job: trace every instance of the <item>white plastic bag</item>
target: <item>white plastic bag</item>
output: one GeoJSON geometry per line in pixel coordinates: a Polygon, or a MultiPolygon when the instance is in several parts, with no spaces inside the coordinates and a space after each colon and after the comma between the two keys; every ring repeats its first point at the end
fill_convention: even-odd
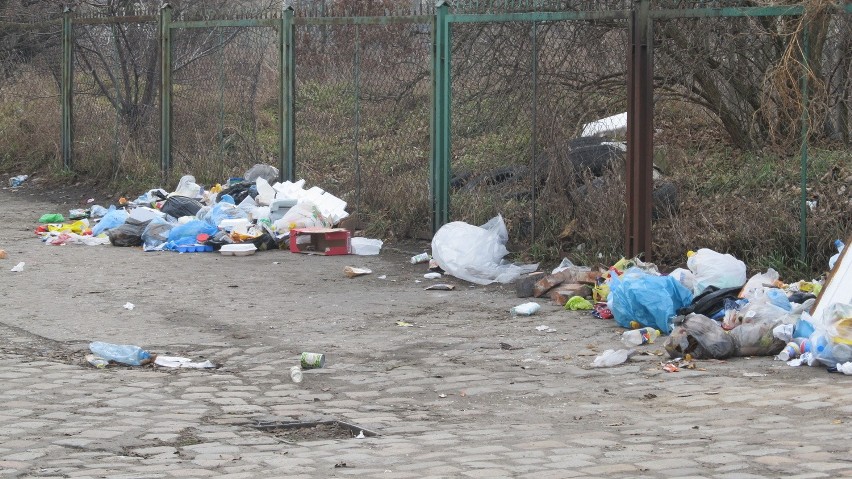
{"type": "Polygon", "coordinates": [[[433,258],[444,271],[453,276],[474,283],[483,285],[495,282],[510,283],[517,279],[520,275],[532,272],[538,268],[538,264],[514,265],[502,259],[508,252],[505,245],[508,240],[508,232],[502,217],[498,215],[481,227],[462,222],[454,222],[446,224],[437,231],[432,240],[432,250],[433,258]]]}
{"type": "Polygon", "coordinates": [[[669,273],[669,277],[670,276],[674,278],[686,288],[691,291],[694,291],[695,281],[695,275],[689,270],[681,268],[678,268],[669,273]]]}
{"type": "Polygon", "coordinates": [[[770,267],[765,273],[759,273],[752,276],[745,285],[740,293],[739,297],[749,299],[754,298],[759,292],[763,292],[765,288],[769,288],[774,287],[779,278],[779,273],[770,267]]]}
{"type": "Polygon", "coordinates": [[[695,285],[693,291],[694,295],[699,296],[708,286],[714,286],[720,289],[742,286],[746,283],[746,267],[744,263],[729,254],[722,254],[706,248],[702,248],[687,260],[687,266],[695,276],[695,285]]]}
{"type": "Polygon", "coordinates": [[[181,196],[191,198],[197,198],[201,197],[202,187],[195,182],[195,177],[191,175],[185,175],[180,180],[177,189],[172,193],[168,195],[169,197],[174,196],[181,196]]]}
{"type": "Polygon", "coordinates": [[[613,367],[625,363],[636,351],[632,349],[626,350],[628,349],[613,350],[609,349],[604,351],[601,355],[597,356],[592,363],[591,366],[596,368],[601,367],[613,367]]]}
{"type": "MultiPolygon", "coordinates": [[[[295,228],[318,227],[331,227],[332,223],[325,217],[322,214],[314,203],[308,200],[302,200],[293,207],[289,209],[283,217],[273,223],[275,230],[280,233],[286,233],[295,228]]],[[[308,241],[310,241],[310,237],[304,236],[308,241]]],[[[261,178],[257,181],[263,181],[261,178]]]]}
{"type": "Polygon", "coordinates": [[[365,238],[361,237],[351,238],[352,255],[378,255],[383,245],[383,241],[378,239],[365,238]]]}

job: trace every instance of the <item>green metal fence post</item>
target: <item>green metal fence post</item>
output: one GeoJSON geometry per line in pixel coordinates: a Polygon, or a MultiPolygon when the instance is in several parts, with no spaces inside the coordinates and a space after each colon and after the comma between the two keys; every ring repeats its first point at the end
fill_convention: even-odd
{"type": "Polygon", "coordinates": [[[292,6],[287,6],[283,12],[279,32],[279,116],[280,120],[279,147],[279,180],[295,181],[295,138],[294,134],[295,118],[294,105],[295,97],[295,53],[294,30],[294,11],[292,6]]]}
{"type": "Polygon", "coordinates": [[[807,259],[807,191],[808,173],[807,169],[808,163],[808,141],[810,125],[809,116],[809,75],[810,71],[809,60],[810,49],[809,42],[809,26],[803,18],[804,26],[801,39],[802,45],[802,66],[803,70],[801,78],[802,104],[800,162],[800,192],[801,196],[800,201],[800,260],[804,263],[807,259]]]}
{"type": "Polygon", "coordinates": [[[439,0],[436,6],[435,25],[433,29],[433,78],[432,145],[430,172],[433,216],[433,233],[449,221],[449,193],[451,146],[450,118],[451,92],[450,74],[451,62],[450,25],[448,18],[449,3],[445,0],[439,0]]]}
{"type": "Polygon", "coordinates": [[[72,168],[73,137],[73,129],[72,125],[73,117],[73,44],[72,11],[67,6],[64,10],[62,28],[62,39],[61,94],[61,152],[64,169],[72,168]]]}
{"type": "Polygon", "coordinates": [[[160,92],[161,98],[160,104],[161,116],[161,136],[160,141],[161,171],[164,178],[168,175],[171,164],[171,130],[172,110],[171,106],[172,94],[172,50],[171,23],[172,7],[166,2],[160,10],[160,32],[161,78],[160,92]]]}

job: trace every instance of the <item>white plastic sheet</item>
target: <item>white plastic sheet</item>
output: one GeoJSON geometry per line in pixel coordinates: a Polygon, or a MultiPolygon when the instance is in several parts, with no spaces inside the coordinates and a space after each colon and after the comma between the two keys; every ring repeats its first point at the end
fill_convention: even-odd
{"type": "Polygon", "coordinates": [[[508,240],[508,232],[502,217],[498,215],[482,226],[476,226],[463,222],[453,222],[442,226],[434,236],[432,242],[433,258],[442,269],[449,274],[463,280],[482,285],[498,282],[503,283],[511,283],[520,276],[535,271],[539,264],[516,265],[502,259],[508,252],[505,245],[508,240]]]}

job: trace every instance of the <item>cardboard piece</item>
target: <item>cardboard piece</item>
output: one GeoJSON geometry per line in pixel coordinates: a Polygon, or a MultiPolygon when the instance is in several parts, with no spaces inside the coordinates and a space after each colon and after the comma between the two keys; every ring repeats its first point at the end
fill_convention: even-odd
{"type": "Polygon", "coordinates": [[[548,275],[536,282],[533,288],[533,297],[540,297],[555,287],[567,282],[573,283],[590,284],[595,284],[596,280],[600,273],[596,271],[577,271],[569,269],[558,273],[548,275]]]}
{"type": "Polygon", "coordinates": [[[827,308],[836,303],[852,304],[852,256],[849,252],[852,247],[852,236],[846,240],[846,246],[837,261],[834,267],[830,273],[817,299],[811,312],[811,316],[819,321],[827,308]]]}
{"type": "Polygon", "coordinates": [[[290,252],[299,253],[326,255],[346,255],[351,254],[351,232],[345,229],[337,228],[309,227],[311,228],[299,228],[291,230],[290,235],[290,252]],[[304,237],[309,237],[309,242],[305,242],[304,237]]]}

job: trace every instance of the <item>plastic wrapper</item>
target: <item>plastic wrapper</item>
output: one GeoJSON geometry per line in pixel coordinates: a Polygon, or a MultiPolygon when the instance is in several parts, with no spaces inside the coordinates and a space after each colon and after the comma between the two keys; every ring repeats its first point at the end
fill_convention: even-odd
{"type": "Polygon", "coordinates": [[[676,315],[676,311],[692,303],[692,293],[673,277],[669,276],[657,276],[635,267],[628,270],[620,277],[613,276],[610,280],[610,293],[608,305],[617,323],[626,328],[631,328],[631,322],[636,321],[642,325],[655,328],[666,333],[671,331],[669,320],[676,315]]]}
{"type": "Polygon", "coordinates": [[[168,240],[169,233],[176,225],[159,218],[155,218],[146,226],[141,236],[143,247],[146,249],[153,249],[167,242],[168,240]]]}
{"type": "Polygon", "coordinates": [[[218,229],[214,226],[204,221],[198,220],[193,220],[185,224],[177,226],[169,231],[168,239],[170,242],[174,241],[178,241],[185,238],[195,238],[200,234],[207,234],[212,236],[217,233],[218,229]]]}
{"type": "Polygon", "coordinates": [[[260,164],[256,164],[246,171],[243,177],[246,182],[255,182],[258,178],[262,178],[269,183],[273,183],[279,179],[279,170],[271,165],[260,164]]]}
{"type": "Polygon", "coordinates": [[[722,254],[709,249],[700,249],[687,260],[687,266],[695,274],[695,285],[692,292],[697,296],[701,294],[707,287],[712,286],[722,289],[733,287],[742,287],[746,282],[746,267],[744,263],[729,254],[722,254]]]}
{"type": "Polygon", "coordinates": [[[665,348],[671,358],[684,357],[687,353],[696,359],[723,359],[739,356],[770,356],[778,354],[786,345],[786,341],[778,338],[773,334],[773,329],[781,323],[777,320],[769,320],[742,325],[731,331],[726,331],[715,321],[703,315],[697,314],[692,314],[685,317],[679,317],[676,326],[665,342],[665,348]]]}
{"type": "Polygon", "coordinates": [[[143,244],[142,235],[147,226],[148,226],[151,220],[142,222],[129,217],[123,224],[116,228],[111,229],[107,232],[110,242],[114,246],[126,247],[135,246],[140,246],[143,244]]]}
{"type": "Polygon", "coordinates": [[[97,236],[110,229],[115,228],[123,224],[128,217],[128,213],[122,209],[116,209],[115,206],[110,206],[110,208],[100,221],[92,228],[92,235],[97,236]]]}
{"type": "Polygon", "coordinates": [[[195,182],[195,177],[191,175],[184,175],[180,180],[177,189],[168,196],[181,196],[189,198],[200,198],[202,191],[202,187],[195,182]]]}
{"type": "Polygon", "coordinates": [[[463,280],[482,285],[495,282],[510,283],[522,275],[537,270],[538,264],[516,265],[502,259],[509,253],[505,246],[508,239],[508,232],[502,217],[498,215],[484,225],[479,227],[462,222],[452,222],[442,226],[434,236],[431,244],[433,257],[439,267],[449,274],[463,280]]]}
{"type": "Polygon", "coordinates": [[[741,290],[740,297],[750,299],[754,298],[758,292],[763,290],[768,287],[773,287],[779,280],[779,273],[770,267],[765,273],[759,273],[752,276],[746,283],[741,290]]]}
{"type": "Polygon", "coordinates": [[[217,226],[224,220],[231,219],[247,218],[248,216],[246,212],[235,205],[224,201],[221,201],[213,206],[208,210],[203,213],[204,209],[199,210],[197,217],[202,220],[212,225],[217,226]]]}
{"type": "Polygon", "coordinates": [[[319,210],[313,202],[306,200],[298,203],[287,211],[281,219],[275,221],[273,224],[276,230],[281,233],[288,232],[292,229],[298,228],[315,227],[332,227],[333,225],[319,210]]]}
{"type": "Polygon", "coordinates": [[[744,324],[750,324],[760,322],[766,320],[780,320],[787,316],[791,311],[774,305],[770,297],[760,292],[758,296],[744,305],[738,305],[736,308],[732,303],[728,303],[722,322],[722,327],[728,331],[744,324]]]}

